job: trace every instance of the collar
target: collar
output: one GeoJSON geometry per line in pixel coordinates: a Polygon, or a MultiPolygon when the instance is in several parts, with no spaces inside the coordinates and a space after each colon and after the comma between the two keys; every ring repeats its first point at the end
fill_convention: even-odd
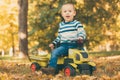
{"type": "Polygon", "coordinates": [[[73,22],[77,20],[73,20],[68,22],[63,21],[64,24],[68,24],[73,22]]]}

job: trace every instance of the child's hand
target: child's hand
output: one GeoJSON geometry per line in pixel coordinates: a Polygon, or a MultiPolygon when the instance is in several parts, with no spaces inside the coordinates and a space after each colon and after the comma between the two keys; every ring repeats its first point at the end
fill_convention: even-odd
{"type": "Polygon", "coordinates": [[[83,38],[81,37],[78,38],[78,43],[83,43],[83,38]]]}
{"type": "Polygon", "coordinates": [[[54,44],[50,43],[52,44],[49,44],[49,46],[53,51],[54,47],[54,44]]]}

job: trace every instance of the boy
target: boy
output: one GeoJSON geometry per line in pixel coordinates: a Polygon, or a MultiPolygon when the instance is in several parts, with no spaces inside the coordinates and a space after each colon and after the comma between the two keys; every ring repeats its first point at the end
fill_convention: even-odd
{"type": "Polygon", "coordinates": [[[49,74],[53,74],[53,76],[57,65],[57,60],[59,56],[64,55],[64,56],[69,54],[68,53],[69,48],[77,48],[78,46],[78,42],[81,43],[83,43],[84,39],[85,41],[86,35],[86,34],[81,23],[79,21],[75,20],[74,19],[74,18],[76,14],[76,12],[73,4],[69,3],[67,3],[63,5],[61,9],[61,14],[64,20],[59,24],[58,35],[56,39],[48,46],[53,50],[51,56],[49,63],[48,68],[45,68],[41,69],[43,73],[49,74]],[[58,44],[60,44],[60,46],[56,48],[54,47],[58,44]]]}

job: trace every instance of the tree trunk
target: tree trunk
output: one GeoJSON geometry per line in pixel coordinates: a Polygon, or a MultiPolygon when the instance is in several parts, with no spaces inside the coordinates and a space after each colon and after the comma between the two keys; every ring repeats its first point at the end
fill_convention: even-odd
{"type": "Polygon", "coordinates": [[[27,22],[28,8],[28,0],[18,0],[19,8],[19,13],[18,17],[19,21],[19,34],[18,32],[19,36],[19,47],[20,53],[19,57],[21,58],[25,58],[28,57],[28,42],[27,38],[28,38],[27,26],[27,22]]]}

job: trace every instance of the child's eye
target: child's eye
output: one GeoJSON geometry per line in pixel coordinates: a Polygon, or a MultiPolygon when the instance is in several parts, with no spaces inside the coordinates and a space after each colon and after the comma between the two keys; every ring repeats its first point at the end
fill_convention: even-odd
{"type": "Polygon", "coordinates": [[[68,11],[63,11],[66,12],[68,11]]]}
{"type": "Polygon", "coordinates": [[[71,12],[71,10],[68,11],[71,12]]]}

